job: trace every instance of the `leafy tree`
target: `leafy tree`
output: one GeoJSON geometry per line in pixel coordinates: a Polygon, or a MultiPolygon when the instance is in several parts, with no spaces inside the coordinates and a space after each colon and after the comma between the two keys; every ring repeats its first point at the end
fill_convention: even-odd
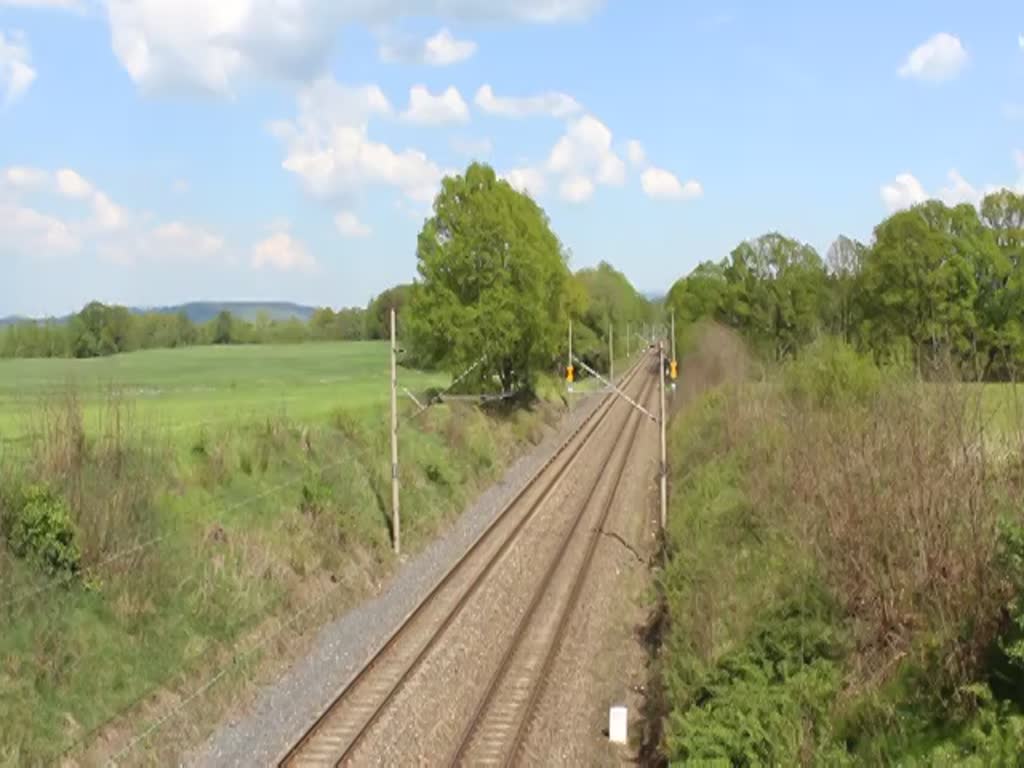
{"type": "MultiPolygon", "coordinates": [[[[601,348],[600,353],[595,352],[596,358],[607,361],[607,342],[609,326],[615,327],[617,336],[616,351],[625,349],[624,328],[628,322],[636,329],[641,323],[650,320],[652,315],[650,303],[635,289],[626,276],[602,260],[596,268],[585,268],[577,271],[570,282],[572,294],[571,306],[578,310],[572,314],[594,332],[594,340],[601,348]],[[578,293],[582,294],[583,302],[579,301],[578,293]]],[[[581,350],[584,337],[580,336],[581,350]]],[[[580,330],[577,326],[577,337],[580,330]]]]}
{"type": "Polygon", "coordinates": [[[825,296],[825,272],[821,259],[812,247],[777,233],[771,233],[738,245],[722,268],[727,286],[723,300],[722,317],[747,335],[754,344],[777,360],[792,355],[815,338],[821,327],[821,319],[825,296]]]}
{"type": "Polygon", "coordinates": [[[703,261],[687,276],[675,281],[666,298],[666,309],[673,311],[678,324],[687,324],[703,319],[716,317],[721,309],[727,286],[723,265],[703,261]]]}
{"type": "Polygon", "coordinates": [[[826,269],[828,277],[828,295],[830,300],[826,306],[826,323],[832,332],[849,342],[856,324],[855,313],[856,281],[869,247],[858,241],[841,235],[830,247],[826,256],[826,269]]]}
{"type": "Polygon", "coordinates": [[[390,311],[392,307],[399,315],[409,301],[412,285],[408,284],[400,284],[384,291],[371,301],[365,314],[366,327],[365,338],[372,339],[386,339],[390,337],[390,311]]]}
{"type": "Polygon", "coordinates": [[[544,211],[529,197],[514,190],[489,167],[475,162],[461,175],[446,178],[417,242],[418,278],[412,290],[408,325],[418,354],[457,375],[484,356],[473,384],[487,387],[496,378],[505,391],[532,384],[536,370],[553,363],[566,325],[566,286],[569,276],[565,255],[544,211]]]}
{"type": "Polygon", "coordinates": [[[972,249],[985,243],[976,212],[969,204],[951,210],[938,201],[931,201],[894,214],[876,227],[874,245],[866,257],[858,289],[862,315],[861,335],[875,351],[884,354],[906,347],[917,365],[951,355],[959,359],[969,353],[976,337],[979,291],[976,277],[983,263],[991,260],[993,253],[973,254],[972,249]]]}
{"type": "Polygon", "coordinates": [[[233,340],[233,319],[231,313],[226,310],[221,310],[213,322],[212,339],[212,344],[230,344],[233,340]]]}

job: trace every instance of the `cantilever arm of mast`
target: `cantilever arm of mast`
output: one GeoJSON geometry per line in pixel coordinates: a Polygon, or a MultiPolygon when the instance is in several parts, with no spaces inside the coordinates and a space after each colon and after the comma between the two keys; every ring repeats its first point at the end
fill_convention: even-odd
{"type": "Polygon", "coordinates": [[[657,417],[626,394],[614,384],[607,379],[588,365],[582,360],[574,356],[574,360],[586,371],[607,385],[613,392],[653,421],[658,422],[657,417]]]}

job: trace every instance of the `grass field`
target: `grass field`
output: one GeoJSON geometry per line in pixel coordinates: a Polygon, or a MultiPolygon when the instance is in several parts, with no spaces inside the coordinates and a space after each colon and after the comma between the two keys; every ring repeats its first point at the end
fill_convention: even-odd
{"type": "MultiPolygon", "coordinates": [[[[387,424],[389,373],[387,341],[274,346],[209,347],[148,351],[97,360],[0,360],[0,440],[0,519],[0,766],[54,764],[68,758],[99,765],[155,721],[164,724],[118,764],[162,765],[176,762],[177,750],[206,731],[248,686],[261,658],[271,659],[287,645],[254,646],[251,639],[287,622],[297,637],[366,595],[397,563],[390,545],[390,459],[387,424]],[[168,702],[212,679],[219,683],[168,720],[168,702]],[[57,565],[47,544],[60,540],[64,559],[57,565]],[[232,674],[215,677],[225,665],[232,674]]],[[[486,411],[468,403],[441,404],[414,420],[404,419],[400,437],[403,550],[415,553],[525,446],[536,444],[562,406],[562,383],[544,377],[538,403],[527,409],[486,411]]],[[[399,383],[414,392],[447,383],[447,375],[400,369],[399,383]]],[[[403,399],[401,413],[409,415],[415,407],[403,399]]]]}
{"type": "MultiPolygon", "coordinates": [[[[213,346],[171,350],[152,350],[89,360],[49,359],[0,360],[0,439],[18,438],[33,430],[28,414],[44,399],[75,390],[83,401],[87,425],[94,422],[101,403],[115,390],[132,403],[137,419],[146,425],[175,430],[208,423],[246,421],[271,415],[303,420],[317,419],[340,407],[350,410],[369,409],[388,399],[388,344],[384,342],[329,342],[292,345],[213,346]]],[[[400,384],[414,391],[445,384],[448,376],[400,369],[400,384]]]]}

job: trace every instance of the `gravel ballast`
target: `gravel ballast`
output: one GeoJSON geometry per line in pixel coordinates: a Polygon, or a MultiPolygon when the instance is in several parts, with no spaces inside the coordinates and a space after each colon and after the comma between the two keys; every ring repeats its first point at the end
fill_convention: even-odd
{"type": "Polygon", "coordinates": [[[370,656],[380,646],[424,596],[573,431],[600,404],[601,395],[591,395],[579,401],[540,445],[524,454],[509,467],[500,481],[481,494],[451,527],[428,546],[405,561],[378,594],[320,629],[307,654],[292,665],[278,680],[259,691],[253,703],[242,716],[222,724],[202,746],[183,756],[182,764],[198,766],[249,766],[269,765],[282,756],[307,727],[313,723],[370,656]]]}

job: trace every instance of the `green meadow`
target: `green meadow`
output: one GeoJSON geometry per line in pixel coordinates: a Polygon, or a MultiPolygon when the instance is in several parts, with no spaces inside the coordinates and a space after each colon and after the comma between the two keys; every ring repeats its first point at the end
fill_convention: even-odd
{"type": "MultiPolygon", "coordinates": [[[[351,411],[366,411],[387,402],[389,373],[388,342],[382,341],[268,345],[207,346],[177,349],[157,349],[93,359],[22,359],[0,360],[0,439],[19,439],[33,431],[34,412],[48,400],[57,401],[74,392],[81,401],[87,428],[97,420],[104,404],[114,395],[130,403],[136,421],[147,426],[176,431],[225,422],[244,422],[271,416],[307,421],[325,417],[339,406],[351,411]]],[[[447,383],[447,375],[400,369],[400,384],[414,392],[447,383]]]]}

